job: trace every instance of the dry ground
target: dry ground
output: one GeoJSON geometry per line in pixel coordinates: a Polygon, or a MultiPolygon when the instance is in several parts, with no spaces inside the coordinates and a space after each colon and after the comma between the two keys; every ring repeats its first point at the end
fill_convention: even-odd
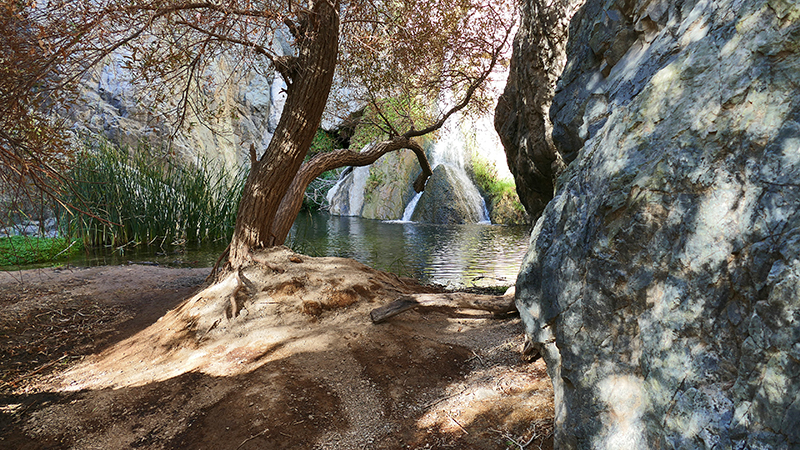
{"type": "Polygon", "coordinates": [[[284,249],[262,256],[259,263],[209,289],[202,283],[209,269],[173,269],[145,266],[129,266],[40,270],[0,274],[0,449],[406,449],[524,449],[552,448],[553,392],[542,361],[530,364],[520,361],[521,327],[518,317],[497,319],[484,312],[439,307],[411,310],[376,326],[369,321],[369,311],[405,293],[429,292],[433,289],[374,270],[348,259],[299,257],[284,249]]]}

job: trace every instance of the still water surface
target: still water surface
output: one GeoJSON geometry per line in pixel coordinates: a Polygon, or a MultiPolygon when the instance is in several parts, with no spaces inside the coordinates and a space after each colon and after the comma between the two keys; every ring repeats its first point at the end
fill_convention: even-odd
{"type": "MultiPolygon", "coordinates": [[[[528,245],[529,231],[527,227],[510,227],[484,224],[440,225],[405,222],[386,222],[355,217],[333,216],[322,213],[300,213],[286,244],[298,252],[312,256],[335,256],[351,258],[375,268],[414,278],[424,283],[435,283],[452,287],[491,286],[508,286],[513,284],[528,245]]],[[[98,249],[67,262],[73,265],[102,265],[136,263],[151,263],[160,265],[210,267],[225,248],[228,242],[219,242],[198,247],[172,247],[140,249],[98,249]]]]}
{"type": "Polygon", "coordinates": [[[510,227],[484,224],[442,225],[402,222],[389,222],[342,216],[332,216],[325,214],[300,214],[290,237],[293,249],[302,253],[321,256],[339,256],[351,258],[376,268],[415,278],[425,283],[435,283],[455,287],[511,285],[515,282],[520,265],[528,246],[529,232],[528,227],[510,227]]]}

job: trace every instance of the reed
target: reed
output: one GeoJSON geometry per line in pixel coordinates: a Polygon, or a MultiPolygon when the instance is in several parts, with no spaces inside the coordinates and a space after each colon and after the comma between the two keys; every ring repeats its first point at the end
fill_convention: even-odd
{"type": "Polygon", "coordinates": [[[195,164],[180,165],[172,158],[160,156],[149,145],[141,144],[133,151],[102,142],[84,149],[70,175],[71,185],[70,193],[63,203],[72,205],[63,211],[60,222],[63,235],[81,239],[86,246],[170,245],[228,239],[232,236],[238,204],[247,172],[230,173],[220,164],[202,158],[195,164]]]}

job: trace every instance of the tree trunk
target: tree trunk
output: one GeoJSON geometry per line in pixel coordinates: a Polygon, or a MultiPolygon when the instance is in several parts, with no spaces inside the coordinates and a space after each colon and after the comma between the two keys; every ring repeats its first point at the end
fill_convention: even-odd
{"type": "Polygon", "coordinates": [[[319,154],[302,166],[282,201],[273,224],[271,234],[279,245],[284,242],[296,217],[300,210],[306,189],[310,183],[324,172],[346,166],[364,166],[372,164],[384,155],[390,152],[402,149],[410,149],[415,153],[419,161],[422,171],[414,184],[415,191],[420,192],[424,189],[425,183],[432,173],[431,169],[423,148],[416,142],[404,136],[398,136],[389,140],[376,143],[365,151],[357,152],[345,149],[319,154]]]}
{"type": "Polygon", "coordinates": [[[321,0],[310,3],[310,10],[291,28],[294,35],[297,55],[284,61],[278,69],[287,81],[287,100],[273,138],[261,159],[254,163],[245,185],[237,216],[233,237],[229,248],[228,261],[231,268],[238,268],[248,260],[251,251],[282,244],[284,239],[272,234],[274,222],[282,201],[301,165],[319,126],[331,87],[338,53],[339,29],[339,0],[321,0]]]}

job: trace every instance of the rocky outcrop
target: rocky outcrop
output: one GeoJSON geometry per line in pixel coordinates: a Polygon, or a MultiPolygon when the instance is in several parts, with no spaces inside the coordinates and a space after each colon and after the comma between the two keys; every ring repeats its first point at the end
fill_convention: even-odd
{"type": "Polygon", "coordinates": [[[474,184],[462,173],[458,169],[449,165],[440,164],[434,170],[412,216],[412,221],[441,224],[452,224],[475,223],[488,220],[485,213],[485,205],[481,196],[474,184]]]}
{"type": "MultiPolygon", "coordinates": [[[[222,57],[203,74],[202,81],[203,99],[195,98],[193,107],[189,109],[184,127],[175,135],[175,114],[166,117],[156,112],[176,104],[179,92],[171,99],[167,96],[166,104],[152,104],[157,94],[151,85],[138,83],[126,65],[126,52],[119,51],[108,58],[83,80],[80,100],[69,110],[76,132],[102,135],[114,144],[134,147],[143,141],[157,148],[166,144],[174,134],[171,144],[172,150],[188,162],[196,162],[198,157],[214,161],[234,170],[249,162],[249,145],[254,144],[258,150],[266,148],[277,125],[285,98],[283,80],[272,72],[239,66],[222,57]]],[[[276,54],[291,54],[292,50],[284,38],[278,34],[273,45],[276,54]]]]}
{"type": "Polygon", "coordinates": [[[553,183],[555,176],[564,168],[564,162],[550,138],[552,126],[548,113],[558,78],[562,71],[566,60],[565,50],[570,19],[583,0],[556,0],[551,2],[540,0],[522,0],[520,4],[521,12],[521,25],[513,43],[513,51],[507,84],[503,93],[498,100],[495,116],[495,127],[505,148],[509,167],[514,176],[521,203],[535,221],[553,196],[553,183]]]}
{"type": "Polygon", "coordinates": [[[800,442],[800,238],[800,3],[785,0],[651,1],[588,0],[572,20],[567,63],[551,108],[554,143],[562,154],[576,157],[559,179],[556,193],[536,225],[517,285],[517,302],[528,333],[547,362],[556,396],[556,447],[561,449],[744,448],[798,448],[800,442]]]}
{"type": "Polygon", "coordinates": [[[487,205],[489,212],[489,218],[492,224],[527,226],[531,226],[531,220],[524,209],[519,202],[518,198],[510,193],[505,192],[491,199],[491,203],[487,205]]]}
{"type": "Polygon", "coordinates": [[[419,162],[413,152],[402,150],[386,154],[370,166],[352,168],[343,172],[338,182],[328,193],[329,212],[336,215],[359,216],[370,219],[385,220],[397,220],[402,218],[405,207],[414,194],[412,183],[420,172],[419,162]]]}

